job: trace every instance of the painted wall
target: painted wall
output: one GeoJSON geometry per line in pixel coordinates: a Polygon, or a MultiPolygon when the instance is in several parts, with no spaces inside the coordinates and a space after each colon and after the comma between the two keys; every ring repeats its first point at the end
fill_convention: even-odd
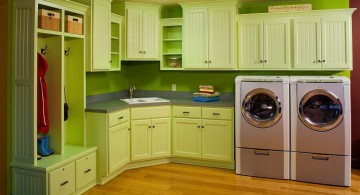
{"type": "MultiPolygon", "coordinates": [[[[245,74],[260,75],[271,75],[275,74],[282,75],[307,75],[311,74],[322,75],[327,75],[338,74],[350,76],[350,71],[340,72],[275,72],[262,72],[234,71],[230,72],[208,71],[159,71],[159,62],[126,62],[126,65],[122,65],[122,73],[87,73],[87,84],[86,95],[92,95],[128,89],[129,84],[136,84],[137,89],[146,90],[171,90],[171,84],[177,84],[177,91],[192,91],[196,90],[199,84],[210,84],[214,85],[215,89],[219,91],[231,92],[234,91],[234,80],[237,75],[245,74]]],[[[324,9],[345,8],[349,8],[349,0],[304,0],[299,3],[310,3],[313,5],[313,9],[324,9]]],[[[269,3],[265,4],[255,3],[250,4],[244,4],[239,11],[242,13],[252,13],[267,12],[267,5],[279,5],[280,3],[269,3]]],[[[283,4],[292,4],[295,2],[280,2],[283,4]]]]}
{"type": "Polygon", "coordinates": [[[359,103],[360,95],[360,55],[358,55],[360,52],[360,37],[357,35],[360,35],[360,0],[350,0],[350,6],[359,9],[353,13],[353,51],[354,55],[353,60],[353,70],[351,74],[351,91],[352,91],[351,95],[352,123],[352,152],[353,158],[358,160],[360,163],[360,129],[359,131],[360,123],[360,113],[358,112],[360,109],[360,101],[359,103]]]}

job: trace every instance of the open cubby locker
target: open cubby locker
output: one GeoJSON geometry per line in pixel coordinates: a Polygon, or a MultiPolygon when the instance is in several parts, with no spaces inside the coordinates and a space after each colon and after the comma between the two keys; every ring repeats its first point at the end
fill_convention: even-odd
{"type": "Polygon", "coordinates": [[[84,96],[85,92],[85,78],[84,63],[85,57],[84,52],[84,39],[80,38],[68,37],[64,36],[64,76],[63,99],[64,104],[65,102],[65,96],[69,108],[68,113],[68,118],[65,122],[63,118],[64,128],[64,143],[67,145],[85,145],[84,121],[85,115],[84,116],[85,100],[84,96]],[[65,50],[68,51],[65,56],[65,50]]]}

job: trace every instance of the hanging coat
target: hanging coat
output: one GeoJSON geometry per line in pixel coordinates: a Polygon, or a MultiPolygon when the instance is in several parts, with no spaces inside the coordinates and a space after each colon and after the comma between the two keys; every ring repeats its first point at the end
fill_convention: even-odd
{"type": "Polygon", "coordinates": [[[42,55],[38,53],[37,56],[37,67],[38,71],[37,80],[37,129],[38,133],[44,133],[44,134],[48,133],[49,129],[48,107],[47,94],[47,89],[45,79],[45,75],[47,71],[48,67],[48,63],[42,55]]]}

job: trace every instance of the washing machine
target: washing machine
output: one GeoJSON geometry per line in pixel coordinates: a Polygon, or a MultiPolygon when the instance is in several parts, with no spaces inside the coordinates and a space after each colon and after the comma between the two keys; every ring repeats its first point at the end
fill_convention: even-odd
{"type": "Polygon", "coordinates": [[[289,172],[290,166],[289,162],[290,158],[290,137],[289,94],[289,76],[238,76],[235,80],[235,115],[236,155],[236,174],[264,177],[282,179],[289,179],[290,175],[289,172]]]}
{"type": "Polygon", "coordinates": [[[351,177],[351,133],[350,88],[350,81],[347,77],[333,76],[313,76],[303,77],[298,76],[296,77],[290,77],[291,115],[291,179],[301,181],[325,184],[345,186],[350,186],[351,177]]]}

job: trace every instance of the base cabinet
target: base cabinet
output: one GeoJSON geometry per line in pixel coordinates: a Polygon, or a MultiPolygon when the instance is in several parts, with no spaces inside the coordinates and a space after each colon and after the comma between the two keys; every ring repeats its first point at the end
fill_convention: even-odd
{"type": "Polygon", "coordinates": [[[74,192],[75,190],[75,163],[70,163],[70,164],[60,168],[57,170],[50,173],[49,174],[49,190],[51,195],[59,195],[70,194],[74,192]]]}
{"type": "Polygon", "coordinates": [[[180,157],[187,157],[201,159],[230,162],[234,161],[233,156],[233,109],[231,108],[185,107],[181,106],[173,106],[173,156],[180,157]]]}
{"type": "Polygon", "coordinates": [[[171,139],[170,132],[170,106],[161,106],[157,107],[153,107],[135,108],[131,109],[131,119],[132,117],[131,126],[131,161],[145,160],[154,158],[167,157],[171,155],[170,143],[171,139]]]}

